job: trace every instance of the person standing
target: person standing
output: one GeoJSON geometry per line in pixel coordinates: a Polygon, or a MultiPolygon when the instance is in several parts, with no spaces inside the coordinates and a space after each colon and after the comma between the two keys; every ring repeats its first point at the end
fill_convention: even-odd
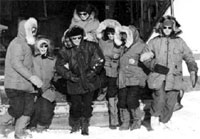
{"type": "Polygon", "coordinates": [[[100,80],[99,75],[104,64],[104,57],[100,48],[97,43],[84,40],[84,30],[78,26],[74,26],[65,31],[63,38],[63,42],[64,46],[61,50],[58,56],[56,63],[56,70],[63,78],[67,80],[67,89],[69,96],[70,94],[71,101],[69,119],[69,124],[72,128],[70,133],[77,132],[81,128],[81,135],[89,135],[89,129],[88,131],[90,117],[92,116],[92,103],[94,91],[100,87],[100,80]]]}
{"type": "Polygon", "coordinates": [[[102,50],[103,53],[105,58],[105,62],[104,69],[106,70],[107,84],[107,92],[106,97],[108,101],[109,115],[109,128],[112,129],[116,129],[119,124],[118,115],[118,109],[117,105],[118,99],[118,92],[117,79],[118,75],[119,61],[120,55],[122,50],[120,46],[117,46],[116,42],[115,44],[115,36],[114,38],[116,28],[119,27],[121,27],[120,23],[115,20],[109,19],[107,19],[102,22],[101,22],[99,27],[97,30],[97,36],[99,40],[99,45],[102,50]]]}
{"type": "Polygon", "coordinates": [[[177,97],[181,90],[184,90],[183,82],[182,67],[182,63],[183,59],[186,63],[190,74],[193,88],[196,84],[197,80],[197,74],[198,68],[193,56],[192,52],[185,42],[182,38],[178,36],[181,32],[180,28],[179,30],[180,25],[174,17],[168,15],[161,18],[161,19],[156,27],[156,31],[160,35],[150,40],[147,47],[145,48],[145,52],[141,57],[141,59],[145,64],[151,71],[148,78],[148,84],[149,88],[153,89],[154,91],[152,96],[153,100],[150,111],[151,113],[151,125],[153,129],[162,126],[165,128],[170,120],[173,114],[174,108],[177,101],[177,97]]]}
{"type": "Polygon", "coordinates": [[[34,94],[34,89],[33,85],[39,88],[44,84],[39,77],[33,74],[33,65],[32,54],[33,56],[32,50],[35,43],[35,38],[37,31],[37,20],[34,18],[28,18],[30,19],[20,21],[18,27],[18,33],[16,37],[11,41],[8,47],[5,60],[5,79],[4,83],[5,89],[6,94],[9,100],[9,105],[8,112],[2,117],[3,125],[8,124],[11,120],[16,119],[15,128],[15,139],[22,139],[28,135],[25,129],[28,124],[30,120],[30,116],[31,116],[33,112],[34,100],[35,95],[34,94]]]}
{"type": "Polygon", "coordinates": [[[43,82],[43,86],[40,88],[35,88],[38,92],[37,97],[37,99],[35,103],[34,112],[32,116],[31,115],[31,120],[29,126],[29,127],[32,131],[35,130],[38,132],[42,132],[47,129],[48,129],[50,125],[53,118],[55,105],[56,94],[54,86],[52,84],[52,80],[54,76],[55,72],[55,67],[56,57],[54,51],[54,44],[52,40],[48,37],[43,35],[40,35],[36,37],[35,52],[33,58],[34,72],[43,82]]]}
{"type": "Polygon", "coordinates": [[[128,129],[132,130],[137,129],[141,127],[141,123],[143,119],[145,114],[143,110],[143,106],[140,107],[141,92],[144,87],[145,87],[146,83],[147,76],[143,70],[139,65],[140,61],[140,54],[141,56],[143,50],[146,46],[146,45],[140,38],[139,33],[135,27],[130,25],[131,26],[122,26],[119,30],[120,35],[121,35],[123,50],[122,54],[120,57],[119,73],[118,80],[119,91],[118,100],[118,104],[120,112],[121,125],[119,129],[120,130],[128,130],[128,129]]]}
{"type": "Polygon", "coordinates": [[[96,33],[95,33],[97,28],[99,27],[99,21],[97,17],[98,17],[98,12],[97,8],[93,5],[83,2],[85,3],[79,4],[77,5],[74,11],[73,17],[71,21],[70,28],[74,26],[78,26],[84,29],[85,34],[84,39],[89,40],[87,41],[92,41],[97,42],[96,33]]]}

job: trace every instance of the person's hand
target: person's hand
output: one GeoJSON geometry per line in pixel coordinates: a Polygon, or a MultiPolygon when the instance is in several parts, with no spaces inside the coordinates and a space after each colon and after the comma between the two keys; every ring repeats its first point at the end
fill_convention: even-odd
{"type": "Polygon", "coordinates": [[[154,56],[153,52],[145,52],[147,53],[143,53],[140,57],[140,61],[143,62],[150,59],[154,57],[154,56]]]}
{"type": "Polygon", "coordinates": [[[96,76],[96,73],[92,70],[90,70],[86,75],[86,77],[90,80],[95,77],[93,76],[96,76]]]}
{"type": "Polygon", "coordinates": [[[31,84],[34,84],[37,88],[41,88],[43,84],[42,80],[38,77],[34,75],[32,76],[31,76],[29,80],[33,83],[31,84]]]}
{"type": "Polygon", "coordinates": [[[80,81],[80,78],[75,76],[71,76],[70,79],[72,82],[76,82],[75,83],[80,81]]]}
{"type": "Polygon", "coordinates": [[[196,85],[198,79],[197,72],[193,71],[191,71],[190,73],[190,77],[192,84],[193,89],[196,85]]]}

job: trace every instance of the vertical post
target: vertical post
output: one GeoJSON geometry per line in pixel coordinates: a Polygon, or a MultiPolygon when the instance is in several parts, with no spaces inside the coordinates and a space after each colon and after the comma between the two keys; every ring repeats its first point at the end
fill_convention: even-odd
{"type": "Polygon", "coordinates": [[[131,23],[132,25],[134,21],[133,20],[133,15],[134,17],[133,12],[133,2],[134,1],[130,0],[130,13],[131,23]]]}
{"type": "Polygon", "coordinates": [[[140,31],[142,37],[143,35],[144,21],[143,22],[144,14],[143,1],[144,0],[141,0],[140,3],[141,10],[140,11],[141,16],[140,19],[140,31]]]}
{"type": "Polygon", "coordinates": [[[173,0],[171,0],[171,16],[175,17],[174,16],[174,7],[173,0]]]}
{"type": "Polygon", "coordinates": [[[44,10],[44,16],[47,17],[47,9],[46,4],[46,0],[43,0],[44,10]]]}

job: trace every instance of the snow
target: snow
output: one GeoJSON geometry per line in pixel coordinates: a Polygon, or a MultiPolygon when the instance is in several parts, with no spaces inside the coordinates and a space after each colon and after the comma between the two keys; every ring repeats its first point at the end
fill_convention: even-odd
{"type": "MultiPolygon", "coordinates": [[[[89,136],[82,136],[80,132],[71,134],[69,130],[49,130],[45,132],[41,133],[32,132],[32,136],[33,135],[32,139],[57,139],[55,138],[64,139],[68,139],[66,138],[75,139],[108,139],[106,138],[115,139],[120,139],[124,138],[129,139],[129,138],[140,139],[176,139],[174,138],[181,139],[186,139],[184,138],[193,139],[199,139],[200,137],[200,127],[199,129],[200,121],[200,115],[199,111],[200,105],[200,91],[192,91],[190,92],[185,93],[182,103],[184,106],[181,110],[174,112],[173,116],[169,123],[167,124],[167,128],[159,127],[158,129],[151,131],[147,131],[145,127],[142,126],[141,128],[136,130],[130,131],[131,130],[126,131],[112,130],[107,127],[94,127],[90,126],[89,129],[89,136]]],[[[12,139],[14,138],[14,132],[11,132],[8,136],[7,138],[2,138],[1,136],[1,139],[12,139]]]]}

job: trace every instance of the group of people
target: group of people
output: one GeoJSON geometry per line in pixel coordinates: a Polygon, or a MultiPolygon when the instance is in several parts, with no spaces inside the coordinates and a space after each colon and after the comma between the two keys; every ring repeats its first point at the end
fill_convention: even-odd
{"type": "Polygon", "coordinates": [[[99,89],[106,90],[106,98],[108,102],[109,116],[109,128],[123,130],[132,130],[140,128],[142,120],[144,119],[145,114],[144,110],[140,107],[141,93],[147,85],[152,91],[153,100],[150,108],[151,118],[151,125],[153,129],[168,122],[171,119],[180,90],[183,90],[182,61],[185,60],[189,70],[193,87],[195,87],[197,80],[197,74],[198,68],[193,56],[192,52],[183,39],[178,36],[181,32],[180,25],[173,16],[164,16],[159,22],[155,29],[160,35],[146,43],[141,39],[137,28],[132,25],[128,26],[121,25],[119,22],[113,19],[106,19],[100,23],[97,17],[97,9],[92,5],[87,4],[77,5],[69,28],[65,31],[61,40],[63,45],[58,54],[53,53],[55,45],[51,38],[43,35],[37,35],[38,24],[36,18],[30,18],[19,23],[17,36],[11,42],[7,50],[5,65],[5,90],[9,100],[9,107],[7,112],[2,118],[1,126],[15,123],[15,139],[22,139],[31,135],[26,132],[27,127],[32,131],[41,132],[48,128],[53,117],[56,97],[55,88],[52,83],[55,73],[60,75],[66,82],[67,88],[66,92],[70,95],[69,125],[71,126],[71,134],[80,130],[82,135],[89,135],[89,124],[92,113],[92,104],[94,92],[99,89]],[[143,69],[142,64],[146,66],[151,72],[147,75],[143,69]]]}

